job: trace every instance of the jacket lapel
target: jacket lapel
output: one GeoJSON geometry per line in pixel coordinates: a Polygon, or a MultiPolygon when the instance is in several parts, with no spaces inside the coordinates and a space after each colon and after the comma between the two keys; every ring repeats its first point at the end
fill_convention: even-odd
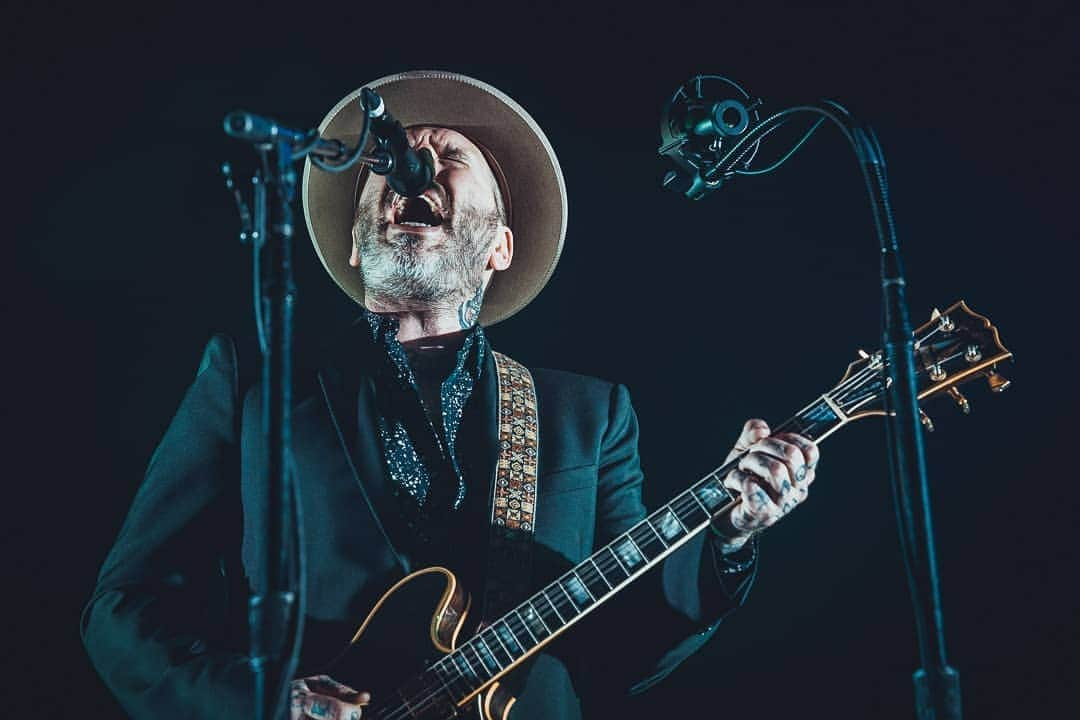
{"type": "Polygon", "coordinates": [[[335,442],[323,445],[328,452],[333,453],[348,467],[347,474],[351,476],[359,488],[381,536],[393,553],[404,572],[409,572],[409,563],[394,544],[386,528],[390,510],[386,505],[388,494],[388,478],[382,450],[378,443],[374,382],[370,376],[360,371],[362,361],[352,352],[345,352],[317,373],[321,402],[311,403],[310,412],[322,412],[326,420],[317,424],[335,442]]]}
{"type": "MultiPolygon", "coordinates": [[[[304,413],[313,415],[296,426],[316,428],[334,441],[325,440],[315,445],[337,456],[359,487],[383,539],[396,557],[404,572],[411,571],[409,562],[395,545],[387,528],[395,527],[388,474],[377,432],[377,410],[374,379],[361,369],[367,365],[363,357],[370,351],[366,338],[352,338],[318,373],[320,401],[307,404],[304,413]],[[322,414],[321,421],[313,414],[322,414]]],[[[473,502],[484,509],[484,518],[489,520],[499,448],[497,417],[498,379],[493,353],[485,338],[483,368],[467,403],[461,422],[457,451],[473,502]]]]}

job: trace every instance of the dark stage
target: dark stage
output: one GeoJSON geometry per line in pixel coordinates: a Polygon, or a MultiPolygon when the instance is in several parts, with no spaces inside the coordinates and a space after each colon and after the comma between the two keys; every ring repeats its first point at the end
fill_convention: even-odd
{"type": "MultiPolygon", "coordinates": [[[[649,502],[658,504],[721,462],[747,416],[781,421],[837,381],[858,349],[880,346],[877,246],[859,167],[838,133],[826,125],[778,173],[740,179],[696,203],[661,190],[657,126],[662,105],[679,84],[698,72],[728,75],[775,109],[817,97],[834,97],[875,128],[884,147],[914,322],[960,299],[993,321],[1017,362],[1002,369],[1014,385],[998,396],[981,381],[965,389],[974,411],[967,417],[946,397],[927,404],[937,430],[926,436],[950,661],[961,673],[966,718],[1071,717],[1080,638],[1077,541],[1075,262],[1080,69],[1077,12],[1069,3],[833,3],[814,9],[750,3],[593,6],[589,3],[400,5],[245,7],[232,3],[168,9],[152,4],[125,10],[15,1],[5,7],[4,112],[10,157],[5,195],[13,262],[6,265],[4,435],[7,458],[3,634],[4,704],[12,718],[122,718],[79,643],[79,614],[154,449],[198,365],[202,344],[216,331],[251,335],[249,257],[237,240],[237,212],[217,170],[228,159],[247,177],[253,154],[221,131],[222,116],[237,107],[264,113],[295,127],[312,127],[343,96],[373,78],[408,69],[451,69],[491,83],[521,103],[543,127],[560,158],[571,200],[565,251],[550,285],[526,310],[488,331],[494,346],[530,366],[558,368],[626,383],[640,419],[649,502]]],[[[867,420],[828,438],[811,502],[762,538],[760,571],[748,602],[676,673],[639,699],[612,702],[622,717],[913,718],[911,675],[918,661],[890,491],[882,424],[867,420]]],[[[345,326],[354,310],[324,273],[303,230],[297,240],[298,332],[302,344],[345,326]]]]}

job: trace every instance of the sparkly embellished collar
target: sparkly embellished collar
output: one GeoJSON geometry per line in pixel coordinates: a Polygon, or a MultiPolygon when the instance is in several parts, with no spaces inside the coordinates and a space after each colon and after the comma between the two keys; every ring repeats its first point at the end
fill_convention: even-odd
{"type": "MultiPolygon", "coordinates": [[[[373,350],[381,349],[394,369],[398,379],[407,383],[415,382],[409,367],[408,357],[409,353],[398,339],[399,321],[394,316],[375,313],[362,307],[363,322],[357,323],[366,339],[370,341],[373,350]]],[[[485,363],[487,343],[482,327],[475,323],[462,337],[453,338],[452,344],[458,346],[455,372],[467,371],[475,380],[480,377],[485,363]]]]}

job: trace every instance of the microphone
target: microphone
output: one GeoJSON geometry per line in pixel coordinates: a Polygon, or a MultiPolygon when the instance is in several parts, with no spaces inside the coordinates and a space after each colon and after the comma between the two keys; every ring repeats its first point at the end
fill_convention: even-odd
{"type": "MultiPolygon", "coordinates": [[[[694,200],[700,199],[736,174],[735,168],[720,168],[718,163],[728,150],[760,122],[758,107],[763,103],[730,79],[716,75],[697,75],[679,87],[665,106],[660,125],[661,142],[657,152],[671,168],[662,178],[661,185],[694,200]]],[[[737,167],[746,171],[757,152],[759,143],[754,143],[737,160],[737,167]]]]}
{"type": "Polygon", "coordinates": [[[227,114],[223,123],[226,134],[234,138],[258,144],[272,144],[280,139],[290,143],[293,152],[302,149],[305,154],[313,154],[332,162],[342,159],[347,153],[347,148],[339,140],[327,140],[319,137],[315,131],[306,132],[288,128],[269,118],[244,111],[234,111],[227,114]]]}
{"type": "Polygon", "coordinates": [[[433,186],[434,172],[434,158],[427,149],[418,151],[410,145],[404,128],[399,121],[388,112],[382,100],[375,92],[364,88],[364,106],[368,108],[371,119],[371,132],[375,135],[380,150],[384,153],[388,153],[389,161],[388,166],[372,166],[372,172],[386,176],[387,182],[395,192],[404,197],[417,197],[433,186]]]}
{"type": "Polygon", "coordinates": [[[224,130],[229,136],[263,146],[269,146],[282,141],[289,145],[293,160],[306,156],[318,167],[329,172],[343,172],[358,162],[366,163],[375,174],[386,176],[388,185],[402,197],[418,197],[434,184],[434,157],[426,148],[420,151],[410,146],[404,126],[388,112],[382,98],[374,91],[364,87],[361,94],[361,103],[365,116],[365,126],[359,145],[352,151],[339,140],[322,138],[317,130],[301,131],[286,127],[272,119],[244,111],[233,111],[224,118],[224,130]],[[362,153],[369,132],[375,136],[375,147],[370,155],[362,153]]]}

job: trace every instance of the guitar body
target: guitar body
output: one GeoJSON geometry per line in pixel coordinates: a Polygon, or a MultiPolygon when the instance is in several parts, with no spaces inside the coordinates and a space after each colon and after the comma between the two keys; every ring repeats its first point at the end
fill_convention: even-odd
{"type": "Polygon", "coordinates": [[[462,706],[437,696],[418,704],[415,699],[427,695],[411,682],[401,683],[402,678],[419,678],[418,673],[457,648],[460,641],[467,638],[466,629],[471,603],[470,596],[451,571],[438,566],[419,570],[403,578],[383,594],[362,622],[346,649],[335,659],[326,673],[352,687],[371,692],[373,701],[364,714],[365,720],[383,717],[380,708],[395,708],[394,718],[429,720],[467,716],[484,720],[506,720],[515,700],[497,681],[462,706]],[[408,714],[401,715],[402,706],[410,708],[408,714]]]}

